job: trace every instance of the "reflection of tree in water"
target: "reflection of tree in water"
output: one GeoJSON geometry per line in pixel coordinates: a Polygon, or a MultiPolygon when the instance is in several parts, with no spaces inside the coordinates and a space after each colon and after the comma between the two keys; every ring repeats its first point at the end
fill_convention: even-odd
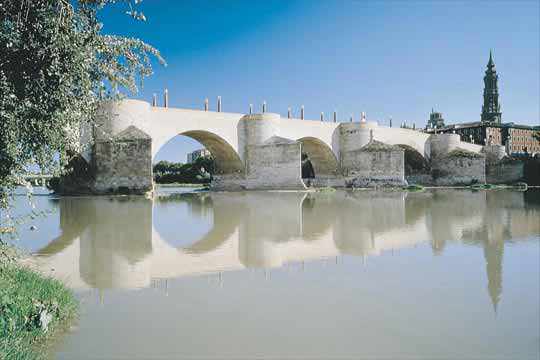
{"type": "Polygon", "coordinates": [[[193,192],[191,193],[180,193],[164,195],[159,195],[155,197],[155,202],[161,206],[166,208],[169,204],[173,209],[177,203],[182,203],[187,204],[190,214],[198,218],[206,218],[211,216],[213,204],[212,196],[208,193],[198,192],[193,192]]]}

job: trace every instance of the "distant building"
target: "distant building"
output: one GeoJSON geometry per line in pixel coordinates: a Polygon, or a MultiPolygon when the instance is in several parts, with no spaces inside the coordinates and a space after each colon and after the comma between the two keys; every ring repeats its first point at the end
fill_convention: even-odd
{"type": "Polygon", "coordinates": [[[504,145],[508,154],[533,154],[540,153],[540,126],[536,126],[520,125],[512,123],[501,123],[502,115],[500,107],[498,89],[498,76],[496,70],[491,51],[484,78],[483,106],[480,121],[454,124],[445,126],[441,113],[431,113],[426,132],[431,133],[455,133],[460,135],[461,140],[481,145],[504,145]],[[437,122],[440,117],[442,126],[436,126],[437,122]]]}
{"type": "Polygon", "coordinates": [[[408,123],[404,122],[400,125],[400,128],[412,130],[416,130],[421,131],[423,130],[420,128],[418,128],[417,130],[416,125],[414,122],[412,125],[406,124],[408,123]]]}
{"type": "Polygon", "coordinates": [[[187,154],[187,163],[189,164],[195,162],[195,160],[201,157],[211,156],[210,155],[212,154],[206,149],[199,149],[187,154]]]}
{"type": "Polygon", "coordinates": [[[534,136],[540,133],[540,126],[531,126],[508,123],[499,124],[480,122],[463,123],[446,126],[441,129],[435,129],[437,133],[455,133],[460,135],[461,140],[480,145],[505,145],[508,154],[526,153],[533,154],[540,153],[540,140],[534,136]]]}
{"type": "Polygon", "coordinates": [[[430,118],[428,122],[427,127],[431,129],[437,129],[442,128],[445,126],[444,122],[444,118],[442,117],[442,113],[438,112],[434,112],[432,108],[432,110],[430,114],[430,118]]]}

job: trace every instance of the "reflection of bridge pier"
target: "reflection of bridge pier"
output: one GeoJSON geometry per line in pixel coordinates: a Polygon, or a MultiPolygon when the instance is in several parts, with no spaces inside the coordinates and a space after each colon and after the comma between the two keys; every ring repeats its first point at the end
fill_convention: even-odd
{"type": "Polygon", "coordinates": [[[152,201],[144,199],[116,200],[112,201],[105,199],[92,199],[84,215],[88,217],[88,225],[80,237],[81,255],[79,259],[81,278],[91,286],[98,288],[113,288],[124,287],[131,288],[148,286],[150,282],[150,255],[152,251],[152,201]]]}
{"type": "Polygon", "coordinates": [[[427,235],[422,227],[413,230],[417,236],[411,236],[410,232],[404,230],[405,226],[405,201],[407,194],[400,192],[384,192],[380,193],[366,192],[355,192],[351,193],[344,193],[343,200],[339,203],[343,209],[334,227],[334,236],[336,245],[342,253],[357,256],[375,255],[385,250],[391,250],[411,246],[418,242],[425,241],[427,235]]]}
{"type": "Polygon", "coordinates": [[[130,288],[147,286],[150,282],[149,256],[152,252],[152,201],[142,198],[123,199],[119,198],[108,199],[104,198],[63,198],[59,201],[60,215],[61,235],[37,253],[37,261],[44,269],[55,268],[55,274],[64,271],[64,276],[59,276],[70,285],[77,287],[81,284],[98,289],[123,287],[130,288]],[[57,263],[53,267],[47,260],[57,263]],[[63,253],[68,259],[60,258],[63,253]]]}
{"type": "Polygon", "coordinates": [[[239,231],[239,260],[245,267],[262,268],[278,267],[283,264],[284,258],[281,254],[281,244],[291,240],[300,238],[302,234],[302,199],[307,195],[303,193],[279,193],[259,192],[246,195],[248,206],[246,214],[241,220],[239,231]]]}

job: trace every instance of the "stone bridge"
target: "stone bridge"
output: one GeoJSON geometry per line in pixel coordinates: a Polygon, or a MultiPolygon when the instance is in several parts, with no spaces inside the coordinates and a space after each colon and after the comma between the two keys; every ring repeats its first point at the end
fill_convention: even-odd
{"type": "Polygon", "coordinates": [[[306,185],[301,175],[301,154],[306,153],[314,166],[315,178],[310,180],[311,185],[322,186],[406,185],[404,148],[409,149],[427,161],[458,148],[478,153],[482,150],[481,146],[460,142],[458,134],[431,135],[415,130],[382,126],[364,119],[360,122],[329,122],[280,117],[273,113],[245,114],[183,109],[152,106],[147,102],[136,100],[125,100],[105,105],[98,116],[97,127],[83,135],[83,140],[87,142],[91,135],[95,141],[93,149],[85,152],[84,157],[95,164],[96,174],[96,191],[109,192],[124,188],[131,191],[146,191],[152,188],[152,160],[162,147],[175,136],[182,135],[195,139],[211,152],[216,160],[216,172],[212,184],[215,189],[235,190],[248,189],[305,189],[306,185]]]}

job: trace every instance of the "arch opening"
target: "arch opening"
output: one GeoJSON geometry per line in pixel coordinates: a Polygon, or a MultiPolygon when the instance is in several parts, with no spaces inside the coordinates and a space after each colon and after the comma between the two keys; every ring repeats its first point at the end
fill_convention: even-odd
{"type": "MultiPolygon", "coordinates": [[[[244,172],[244,165],[238,154],[228,142],[214,133],[202,130],[191,130],[180,133],[161,146],[153,159],[160,158],[163,156],[158,156],[163,149],[177,137],[187,137],[196,141],[201,145],[199,149],[193,149],[197,146],[193,143],[189,144],[193,150],[201,150],[202,148],[207,149],[214,159],[214,174],[221,175],[239,173],[244,172]]],[[[183,160],[179,162],[184,162],[187,160],[183,160]]]]}
{"type": "Polygon", "coordinates": [[[419,175],[424,175],[429,174],[430,170],[430,165],[428,160],[418,151],[413,147],[409,145],[401,144],[397,144],[404,152],[404,158],[405,176],[407,177],[419,175]]]}
{"type": "Polygon", "coordinates": [[[310,161],[313,167],[314,176],[315,178],[322,177],[332,177],[339,174],[339,164],[337,159],[330,147],[322,141],[313,137],[306,137],[296,140],[302,144],[302,153],[305,154],[310,161]]]}

